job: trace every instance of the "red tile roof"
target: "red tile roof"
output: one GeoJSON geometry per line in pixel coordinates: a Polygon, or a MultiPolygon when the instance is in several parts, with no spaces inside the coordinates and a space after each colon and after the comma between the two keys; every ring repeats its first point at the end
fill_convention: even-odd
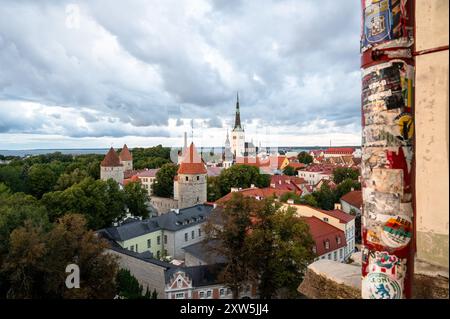
{"type": "Polygon", "coordinates": [[[136,175],[139,177],[155,177],[157,172],[158,170],[159,172],[159,168],[155,169],[151,169],[145,168],[146,169],[135,170],[125,171],[124,173],[124,177],[125,179],[130,178],[135,175],[136,175]]]}
{"type": "Polygon", "coordinates": [[[140,179],[136,176],[132,176],[131,178],[125,179],[123,180],[123,184],[124,186],[128,184],[128,183],[135,182],[139,182],[140,184],[140,179]]]}
{"type": "Polygon", "coordinates": [[[351,154],[356,150],[353,148],[328,148],[325,152],[325,154],[351,154]]]}
{"type": "Polygon", "coordinates": [[[197,152],[193,143],[189,147],[184,153],[182,157],[180,165],[178,170],[178,174],[207,174],[207,171],[203,162],[203,161],[197,152]]]}
{"type": "Polygon", "coordinates": [[[272,175],[271,178],[271,183],[279,184],[280,182],[283,184],[288,183],[286,184],[293,183],[294,183],[298,185],[306,183],[304,182],[306,181],[302,178],[294,176],[280,175],[272,175]]]}
{"type": "Polygon", "coordinates": [[[360,209],[362,206],[363,202],[362,195],[362,191],[360,190],[356,190],[358,191],[351,191],[348,193],[342,196],[341,199],[342,200],[350,204],[351,205],[360,209]]]}
{"type": "Polygon", "coordinates": [[[342,248],[346,246],[346,240],[345,235],[343,231],[315,217],[301,217],[309,226],[310,232],[314,241],[315,241],[316,253],[319,256],[333,251],[337,249],[342,248]],[[328,240],[329,248],[327,249],[325,244],[328,240]],[[338,244],[337,238],[340,238],[340,243],[338,244]]]}
{"type": "Polygon", "coordinates": [[[333,209],[335,210],[321,210],[323,213],[335,218],[339,219],[340,223],[346,224],[356,218],[355,217],[355,216],[348,214],[343,211],[338,209],[333,209]]]}
{"type": "Polygon", "coordinates": [[[125,144],[123,148],[120,153],[119,157],[121,161],[132,161],[132,155],[129,150],[126,144],[125,144]]]}
{"type": "Polygon", "coordinates": [[[116,167],[123,166],[120,162],[119,156],[117,154],[113,148],[114,147],[111,147],[108,152],[105,156],[101,163],[101,166],[104,167],[116,167]]]}

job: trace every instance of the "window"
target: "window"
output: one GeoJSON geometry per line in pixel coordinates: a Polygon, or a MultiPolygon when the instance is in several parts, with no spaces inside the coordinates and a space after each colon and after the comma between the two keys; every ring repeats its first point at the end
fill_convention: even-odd
{"type": "Polygon", "coordinates": [[[222,287],[219,291],[220,296],[225,296],[225,289],[223,288],[222,287]]]}
{"type": "Polygon", "coordinates": [[[195,235],[194,229],[191,233],[191,238],[194,239],[195,235]]]}
{"type": "Polygon", "coordinates": [[[176,293],[175,298],[178,299],[184,299],[184,293],[176,293]]]}
{"type": "Polygon", "coordinates": [[[199,297],[202,298],[206,297],[205,296],[205,292],[204,291],[200,291],[199,293],[199,297]]]}
{"type": "Polygon", "coordinates": [[[134,252],[134,245],[132,246],[130,246],[131,251],[134,252]]]}
{"type": "Polygon", "coordinates": [[[206,298],[207,296],[207,298],[211,298],[212,294],[212,290],[207,290],[206,298]]]}
{"type": "Polygon", "coordinates": [[[341,244],[341,238],[340,237],[336,237],[337,244],[341,244]]]}
{"type": "Polygon", "coordinates": [[[147,242],[147,248],[151,248],[151,239],[148,239],[147,242]]]}
{"type": "Polygon", "coordinates": [[[323,221],[328,222],[329,220],[326,216],[325,218],[324,216],[323,221]]]}
{"type": "Polygon", "coordinates": [[[337,251],[335,251],[334,254],[334,260],[337,261],[337,251]]]}
{"type": "Polygon", "coordinates": [[[158,249],[157,254],[157,259],[160,259],[160,252],[158,249]]]}
{"type": "Polygon", "coordinates": [[[188,241],[188,233],[185,233],[185,237],[184,235],[185,238],[185,241],[188,241]]]}
{"type": "Polygon", "coordinates": [[[202,231],[199,227],[198,232],[198,236],[201,237],[202,235],[202,231]]]}
{"type": "Polygon", "coordinates": [[[161,243],[161,237],[159,236],[157,236],[157,244],[160,245],[161,243]]]}
{"type": "Polygon", "coordinates": [[[164,244],[167,244],[167,235],[164,235],[164,244]]]}
{"type": "Polygon", "coordinates": [[[199,181],[199,176],[196,176],[197,181],[199,181]]]}
{"type": "Polygon", "coordinates": [[[342,259],[343,255],[342,247],[339,251],[339,258],[342,259]]]}
{"type": "Polygon", "coordinates": [[[164,249],[164,255],[167,256],[168,254],[168,253],[167,249],[164,249]]]}
{"type": "Polygon", "coordinates": [[[331,253],[329,253],[327,257],[328,257],[329,260],[331,260],[331,253]]]}
{"type": "Polygon", "coordinates": [[[186,175],[185,180],[188,181],[188,176],[187,177],[186,175]]]}
{"type": "Polygon", "coordinates": [[[330,245],[329,240],[326,240],[324,244],[325,245],[325,249],[329,249],[330,245]]]}

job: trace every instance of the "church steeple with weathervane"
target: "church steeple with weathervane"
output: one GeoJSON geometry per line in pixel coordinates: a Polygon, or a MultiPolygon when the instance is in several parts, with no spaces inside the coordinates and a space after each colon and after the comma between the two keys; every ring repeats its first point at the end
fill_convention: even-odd
{"type": "Polygon", "coordinates": [[[243,155],[245,151],[245,134],[241,124],[240,110],[239,99],[239,95],[237,91],[236,101],[235,122],[234,127],[231,134],[232,138],[231,145],[231,150],[233,154],[235,157],[239,157],[243,155]]]}

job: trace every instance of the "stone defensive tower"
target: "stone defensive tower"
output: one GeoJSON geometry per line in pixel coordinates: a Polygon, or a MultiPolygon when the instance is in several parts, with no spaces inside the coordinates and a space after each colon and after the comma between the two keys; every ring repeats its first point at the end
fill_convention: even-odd
{"type": "Polygon", "coordinates": [[[119,157],[112,146],[103,160],[100,165],[100,176],[101,180],[105,180],[112,179],[119,183],[123,183],[124,175],[124,167],[121,162],[119,157]]]}
{"type": "Polygon", "coordinates": [[[123,166],[124,167],[124,171],[133,170],[133,160],[132,155],[128,148],[126,144],[125,144],[122,149],[119,156],[120,162],[123,166]]]}

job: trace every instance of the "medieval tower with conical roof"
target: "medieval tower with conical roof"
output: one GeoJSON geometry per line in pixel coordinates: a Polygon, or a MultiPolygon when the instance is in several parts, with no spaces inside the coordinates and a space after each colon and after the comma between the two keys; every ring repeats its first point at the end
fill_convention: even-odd
{"type": "Polygon", "coordinates": [[[124,171],[133,170],[133,160],[132,155],[128,148],[126,144],[125,144],[122,149],[119,155],[120,162],[123,164],[124,170],[124,171]]]}
{"type": "Polygon", "coordinates": [[[241,124],[240,112],[239,103],[239,96],[237,92],[237,94],[235,120],[234,128],[233,129],[231,135],[232,140],[231,143],[231,150],[234,156],[236,157],[240,157],[244,155],[245,149],[245,133],[243,128],[241,124]]]}
{"type": "Polygon", "coordinates": [[[178,208],[180,209],[193,206],[199,204],[204,204],[207,200],[207,171],[203,160],[197,152],[193,143],[189,147],[184,150],[177,174],[174,181],[174,197],[178,202],[178,208]]]}
{"type": "Polygon", "coordinates": [[[100,176],[101,180],[105,180],[112,179],[119,183],[123,183],[124,175],[124,165],[122,164],[120,159],[113,147],[111,147],[103,160],[100,165],[100,176]]]}

